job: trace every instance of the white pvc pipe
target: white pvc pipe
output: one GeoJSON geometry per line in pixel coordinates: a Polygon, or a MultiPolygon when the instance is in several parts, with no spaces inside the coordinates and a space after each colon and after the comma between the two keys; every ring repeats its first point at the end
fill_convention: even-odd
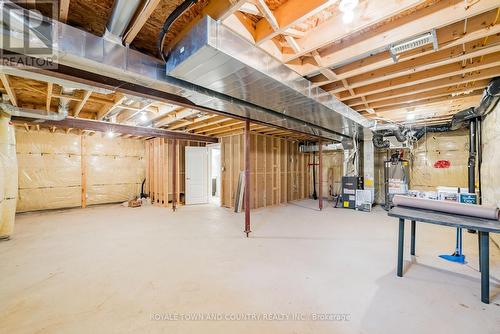
{"type": "Polygon", "coordinates": [[[431,210],[455,214],[495,220],[499,220],[499,209],[496,207],[488,207],[480,205],[459,203],[457,202],[433,200],[427,199],[410,197],[401,195],[395,195],[393,200],[394,205],[431,210]]]}

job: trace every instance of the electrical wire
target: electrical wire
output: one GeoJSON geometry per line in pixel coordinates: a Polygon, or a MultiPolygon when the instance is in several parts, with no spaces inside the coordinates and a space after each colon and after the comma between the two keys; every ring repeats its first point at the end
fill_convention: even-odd
{"type": "Polygon", "coordinates": [[[168,58],[168,54],[164,54],[164,44],[166,35],[173,23],[195,4],[199,1],[197,0],[185,0],[182,4],[177,7],[166,19],[160,32],[157,41],[157,47],[160,57],[166,62],[168,58]]]}

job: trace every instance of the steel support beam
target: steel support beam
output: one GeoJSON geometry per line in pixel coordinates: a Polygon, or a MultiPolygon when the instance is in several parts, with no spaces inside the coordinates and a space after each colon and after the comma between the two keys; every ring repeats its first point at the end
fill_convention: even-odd
{"type": "Polygon", "coordinates": [[[126,125],[102,121],[69,117],[61,121],[39,120],[29,118],[17,117],[12,117],[13,121],[32,122],[36,122],[36,124],[40,124],[64,128],[70,128],[86,130],[91,130],[103,132],[107,132],[111,131],[115,133],[128,134],[135,136],[150,137],[184,140],[201,142],[216,143],[218,142],[218,138],[206,136],[173,131],[156,128],[136,126],[126,125]]]}

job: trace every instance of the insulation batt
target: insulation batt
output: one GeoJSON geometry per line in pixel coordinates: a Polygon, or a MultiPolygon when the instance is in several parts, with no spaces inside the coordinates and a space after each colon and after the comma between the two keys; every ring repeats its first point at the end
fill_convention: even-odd
{"type": "Polygon", "coordinates": [[[142,182],[145,176],[144,151],[144,142],[140,140],[117,138],[109,138],[97,132],[94,136],[81,135],[73,133],[51,132],[44,129],[37,131],[30,131],[20,128],[16,130],[17,142],[17,155],[19,163],[19,200],[17,206],[17,212],[76,207],[80,207],[82,196],[82,145],[84,149],[87,191],[86,195],[87,205],[120,202],[134,198],[139,195],[142,182]]]}
{"type": "Polygon", "coordinates": [[[11,236],[14,230],[14,225],[17,199],[18,173],[16,151],[16,145],[13,125],[10,122],[10,118],[0,114],[0,168],[2,171],[0,175],[0,240],[11,236]]]}
{"type": "Polygon", "coordinates": [[[487,207],[479,205],[469,204],[447,201],[442,201],[417,198],[399,195],[393,197],[393,204],[397,206],[402,206],[443,212],[474,217],[497,220],[499,219],[499,209],[495,207],[487,207]]]}

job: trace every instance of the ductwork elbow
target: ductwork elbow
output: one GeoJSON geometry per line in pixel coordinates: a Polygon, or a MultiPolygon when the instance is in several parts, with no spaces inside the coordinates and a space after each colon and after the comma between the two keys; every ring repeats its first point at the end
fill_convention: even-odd
{"type": "Polygon", "coordinates": [[[65,99],[61,99],[61,101],[59,105],[58,112],[50,112],[43,110],[32,109],[22,108],[16,107],[10,104],[4,103],[0,103],[0,108],[6,113],[12,116],[24,117],[29,118],[43,120],[60,121],[66,119],[68,116],[68,110],[69,100],[65,99]]]}
{"type": "Polygon", "coordinates": [[[500,99],[500,77],[496,77],[490,81],[488,85],[485,89],[481,98],[479,106],[475,108],[473,107],[463,110],[455,114],[452,119],[451,124],[451,130],[455,130],[460,128],[466,124],[469,120],[474,119],[478,117],[483,117],[487,115],[496,108],[499,103],[500,99]]]}
{"type": "Polygon", "coordinates": [[[381,149],[386,149],[390,147],[390,143],[389,140],[384,140],[384,138],[382,135],[373,133],[373,137],[372,140],[374,147],[381,149]]]}
{"type": "Polygon", "coordinates": [[[124,35],[134,16],[142,2],[142,0],[115,0],[114,3],[111,15],[106,25],[106,28],[104,36],[107,39],[118,44],[121,44],[124,35]]]}
{"type": "Polygon", "coordinates": [[[394,137],[399,141],[397,142],[405,142],[407,138],[406,137],[402,132],[400,128],[396,128],[398,129],[394,129],[393,132],[394,137]]]}
{"type": "Polygon", "coordinates": [[[498,104],[500,100],[500,77],[495,77],[497,78],[492,79],[488,85],[485,89],[482,96],[480,104],[475,110],[476,114],[481,117],[485,116],[495,109],[498,104]]]}

